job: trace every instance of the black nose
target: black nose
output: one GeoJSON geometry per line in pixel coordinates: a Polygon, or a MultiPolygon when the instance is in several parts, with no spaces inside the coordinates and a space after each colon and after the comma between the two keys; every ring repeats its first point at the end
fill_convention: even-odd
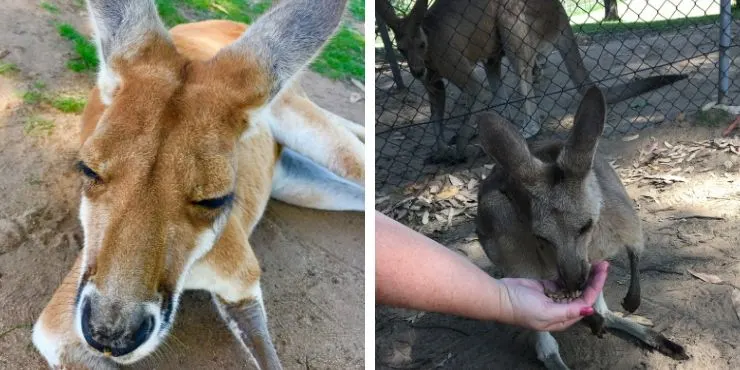
{"type": "Polygon", "coordinates": [[[144,343],[150,336],[154,327],[155,322],[153,316],[148,314],[137,314],[130,318],[123,318],[123,320],[105,320],[105,318],[93,317],[90,299],[86,299],[83,303],[81,315],[81,327],[84,338],[89,345],[101,352],[109,352],[114,357],[122,356],[132,352],[144,343]],[[115,322],[115,324],[101,324],[101,322],[115,322]]]}
{"type": "Polygon", "coordinates": [[[558,266],[561,282],[564,284],[564,288],[569,291],[583,290],[587,284],[590,271],[590,264],[586,263],[576,264],[570,265],[564,268],[562,266],[558,266]]]}

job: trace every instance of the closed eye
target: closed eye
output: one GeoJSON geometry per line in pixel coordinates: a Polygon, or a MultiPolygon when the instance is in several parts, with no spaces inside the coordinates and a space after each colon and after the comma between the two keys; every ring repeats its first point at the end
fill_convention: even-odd
{"type": "Polygon", "coordinates": [[[229,205],[233,202],[234,198],[234,194],[230,193],[222,197],[206,199],[201,200],[192,202],[195,205],[210,209],[218,209],[223,208],[229,205]]]}
{"type": "Polygon", "coordinates": [[[536,238],[543,244],[549,246],[553,245],[548,239],[541,236],[536,235],[536,238]]]}
{"type": "Polygon", "coordinates": [[[579,229],[579,235],[582,235],[589,231],[592,228],[593,224],[593,220],[591,219],[589,219],[587,223],[579,229]]]}
{"type": "Polygon", "coordinates": [[[100,180],[100,176],[81,161],[78,161],[76,164],[77,169],[85,176],[93,180],[99,181],[100,180]]]}

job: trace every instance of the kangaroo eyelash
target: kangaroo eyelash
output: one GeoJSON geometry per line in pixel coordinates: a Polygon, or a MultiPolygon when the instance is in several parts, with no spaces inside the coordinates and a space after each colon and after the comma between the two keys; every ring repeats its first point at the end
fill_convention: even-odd
{"type": "Polygon", "coordinates": [[[86,165],[81,161],[77,161],[76,166],[77,170],[85,176],[91,179],[96,180],[100,180],[100,176],[94,171],[86,165]]]}
{"type": "Polygon", "coordinates": [[[584,226],[579,229],[579,234],[583,234],[590,230],[593,225],[593,220],[589,220],[584,226]]]}
{"type": "Polygon", "coordinates": [[[205,199],[198,201],[192,202],[196,205],[204,207],[210,209],[217,209],[222,208],[229,205],[233,203],[234,197],[234,193],[230,193],[222,197],[215,198],[205,199]]]}

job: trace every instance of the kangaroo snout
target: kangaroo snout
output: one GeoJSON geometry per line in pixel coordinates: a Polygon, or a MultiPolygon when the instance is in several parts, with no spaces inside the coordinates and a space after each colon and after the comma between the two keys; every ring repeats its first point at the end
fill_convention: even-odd
{"type": "Polygon", "coordinates": [[[156,323],[155,316],[147,311],[143,304],[132,304],[104,298],[96,294],[86,296],[81,304],[80,328],[85,341],[96,350],[114,357],[124,356],[139,348],[152,335],[156,323]]]}
{"type": "Polygon", "coordinates": [[[559,264],[558,268],[561,282],[566,291],[573,292],[578,291],[582,291],[586,286],[590,272],[590,264],[585,260],[581,262],[564,264],[559,264]]]}

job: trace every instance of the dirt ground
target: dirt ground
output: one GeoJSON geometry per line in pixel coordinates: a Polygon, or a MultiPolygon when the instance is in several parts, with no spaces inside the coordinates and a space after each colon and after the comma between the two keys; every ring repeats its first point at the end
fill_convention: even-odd
{"type": "MultiPolygon", "coordinates": [[[[81,246],[81,231],[77,220],[79,188],[78,176],[73,168],[76,153],[79,115],[61,113],[45,105],[33,107],[23,103],[19,95],[37,81],[45,81],[49,93],[67,92],[85,95],[94,83],[94,75],[72,73],[64,67],[72,47],[58,36],[49,13],[41,9],[35,1],[5,0],[0,15],[0,50],[9,52],[1,61],[16,64],[21,72],[0,77],[0,209],[0,363],[0,369],[45,369],[46,365],[31,343],[31,326],[71,265],[81,246]],[[24,124],[29,117],[41,117],[53,121],[55,127],[49,136],[24,133],[24,124]]],[[[252,240],[264,270],[262,283],[270,328],[281,360],[287,369],[362,368],[364,361],[364,222],[362,213],[331,213],[301,209],[272,201],[252,240]]],[[[186,294],[172,334],[160,352],[135,368],[179,369],[188,368],[211,368],[234,369],[245,367],[246,358],[228,330],[218,317],[207,295],[195,292],[186,294]]],[[[313,73],[307,73],[303,81],[308,93],[318,104],[357,122],[364,123],[364,100],[350,104],[349,94],[361,91],[351,85],[327,80],[313,73]]],[[[87,30],[87,18],[84,10],[71,1],[55,1],[61,12],[53,18],[74,24],[80,30],[87,30]]]]}
{"type": "MultiPolygon", "coordinates": [[[[684,346],[691,358],[681,363],[612,334],[599,339],[591,335],[590,330],[580,324],[556,335],[564,361],[575,369],[740,369],[740,305],[733,307],[732,292],[740,287],[740,173],[740,156],[733,152],[740,143],[738,137],[720,142],[722,127],[703,127],[683,121],[662,128],[642,130],[637,139],[628,136],[601,141],[600,151],[613,161],[643,221],[646,249],[641,262],[643,303],[635,313],[652,320],[655,329],[684,346]],[[718,276],[724,283],[713,284],[694,278],[687,269],[718,276]],[[669,173],[681,178],[672,184],[647,178],[646,174],[666,177],[669,173]],[[712,139],[716,148],[687,149],[697,144],[712,139]],[[652,157],[648,153],[657,151],[663,153],[652,157]]],[[[512,327],[450,316],[376,307],[376,364],[378,369],[429,369],[433,368],[466,369],[528,369],[541,367],[526,332],[512,327]]],[[[448,247],[468,257],[479,266],[493,273],[494,269],[478,244],[472,220],[463,214],[448,226],[430,223],[419,228],[448,247]]],[[[625,254],[613,260],[605,291],[606,302],[613,311],[621,311],[620,303],[627,291],[628,273],[625,254]]],[[[463,174],[455,175],[465,183],[463,174]]]]}

